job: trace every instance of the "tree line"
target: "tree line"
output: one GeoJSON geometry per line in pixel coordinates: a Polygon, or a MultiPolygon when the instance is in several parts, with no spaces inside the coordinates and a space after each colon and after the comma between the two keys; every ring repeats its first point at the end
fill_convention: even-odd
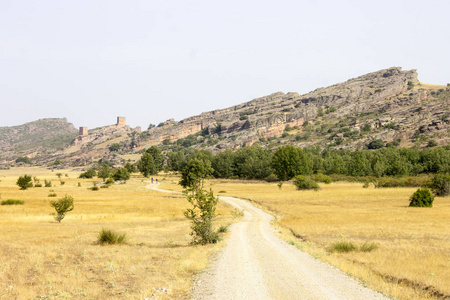
{"type": "Polygon", "coordinates": [[[255,145],[234,150],[230,149],[214,154],[208,150],[200,150],[188,148],[170,152],[165,155],[161,153],[160,149],[154,146],[146,150],[137,164],[138,170],[146,176],[154,174],[164,169],[167,171],[182,172],[190,160],[195,159],[206,161],[210,164],[213,170],[212,175],[217,178],[267,179],[275,177],[280,180],[288,180],[298,175],[327,174],[337,174],[351,176],[414,176],[422,174],[450,173],[450,146],[420,149],[414,148],[397,148],[391,147],[372,150],[332,150],[315,147],[302,149],[292,146],[282,146],[274,152],[255,145]]]}

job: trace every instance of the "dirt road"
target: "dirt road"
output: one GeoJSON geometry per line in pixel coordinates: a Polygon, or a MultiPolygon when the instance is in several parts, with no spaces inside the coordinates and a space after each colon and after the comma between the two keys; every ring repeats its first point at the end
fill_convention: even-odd
{"type": "Polygon", "coordinates": [[[220,197],[220,199],[244,211],[244,217],[242,221],[231,226],[231,234],[226,247],[221,252],[211,268],[199,276],[197,283],[194,289],[193,299],[386,299],[381,295],[364,287],[344,273],[316,259],[281,240],[276,236],[270,224],[273,217],[245,201],[230,197],[220,197]]]}
{"type": "MultiPolygon", "coordinates": [[[[244,217],[241,221],[230,226],[231,233],[227,244],[222,250],[210,268],[199,276],[193,290],[193,299],[387,299],[380,294],[364,287],[341,271],[308,255],[278,238],[270,224],[273,217],[246,201],[231,197],[220,196],[220,199],[244,211],[244,217]]],[[[162,191],[155,186],[150,185],[149,187],[162,191]]]]}

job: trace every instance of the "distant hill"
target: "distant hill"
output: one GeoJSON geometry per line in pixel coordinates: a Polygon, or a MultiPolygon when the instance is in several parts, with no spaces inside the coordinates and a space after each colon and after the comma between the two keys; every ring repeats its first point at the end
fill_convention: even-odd
{"type": "Polygon", "coordinates": [[[21,156],[25,156],[32,158],[38,153],[45,153],[49,154],[69,146],[71,141],[77,136],[78,132],[72,124],[67,122],[67,118],[51,118],[47,119],[42,119],[17,126],[9,127],[0,127],[0,163],[8,162],[21,156]]]}
{"type": "Polygon", "coordinates": [[[450,141],[449,111],[450,97],[450,86],[432,85],[419,82],[416,70],[403,71],[400,67],[392,67],[355,78],[327,87],[320,88],[303,95],[294,92],[286,93],[279,92],[224,109],[207,112],[178,121],[171,119],[143,132],[138,128],[132,129],[124,124],[111,125],[91,130],[87,135],[77,136],[76,131],[65,119],[53,119],[41,120],[14,127],[0,128],[0,149],[16,156],[34,151],[34,162],[50,164],[57,159],[64,161],[66,165],[85,165],[97,160],[104,159],[114,163],[119,163],[123,154],[136,153],[153,145],[159,145],[165,151],[183,147],[191,147],[211,150],[215,152],[230,148],[237,148],[249,145],[258,144],[266,148],[275,149],[283,145],[294,145],[300,147],[319,146],[323,148],[348,149],[362,149],[374,140],[378,146],[389,144],[393,146],[420,147],[439,145],[448,145],[450,141]]]}

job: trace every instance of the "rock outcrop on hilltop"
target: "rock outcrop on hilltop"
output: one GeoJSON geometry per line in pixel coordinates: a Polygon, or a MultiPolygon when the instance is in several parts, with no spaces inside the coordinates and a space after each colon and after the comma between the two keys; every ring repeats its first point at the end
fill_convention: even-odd
{"type": "MultiPolygon", "coordinates": [[[[369,124],[372,129],[383,128],[386,124],[396,123],[395,131],[382,130],[362,139],[348,140],[342,147],[359,148],[373,138],[379,138],[389,142],[400,139],[404,140],[412,137],[420,126],[424,133],[433,133],[441,144],[449,143],[447,127],[448,121],[442,119],[448,106],[449,98],[439,100],[429,89],[421,88],[416,70],[403,71],[398,66],[365,75],[328,87],[318,89],[303,95],[279,92],[228,108],[203,113],[178,122],[170,121],[159,127],[147,131],[147,136],[141,142],[141,146],[157,145],[167,141],[175,141],[200,132],[209,139],[218,141],[212,147],[210,142],[206,147],[217,150],[251,144],[275,137],[281,137],[286,131],[286,127],[298,128],[297,132],[306,131],[305,125],[313,126],[312,121],[321,123],[320,125],[336,123],[344,118],[351,120],[350,130],[360,130],[362,125],[369,124]],[[324,112],[328,113],[324,116],[320,116],[324,112]]],[[[325,145],[332,143],[333,139],[326,141],[312,134],[311,140],[307,141],[301,139],[293,140],[286,139],[286,143],[296,144],[304,146],[315,144],[325,145]]]]}

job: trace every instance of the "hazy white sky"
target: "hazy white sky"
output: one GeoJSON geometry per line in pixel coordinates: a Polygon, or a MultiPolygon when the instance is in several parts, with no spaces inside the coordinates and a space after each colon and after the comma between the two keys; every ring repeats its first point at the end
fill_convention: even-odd
{"type": "Polygon", "coordinates": [[[0,0],[0,126],[12,126],[42,118],[65,117],[77,127],[84,126],[92,128],[116,123],[116,116],[125,116],[129,125],[147,127],[150,122],[156,124],[170,118],[178,120],[210,110],[227,107],[278,91],[304,93],[376,70],[395,66],[419,70],[419,80],[430,83],[445,84],[450,81],[450,1],[446,0],[386,0],[372,1],[350,0],[335,1],[291,0],[264,1],[164,0],[159,1],[77,0],[68,1],[54,0],[0,0]]]}

